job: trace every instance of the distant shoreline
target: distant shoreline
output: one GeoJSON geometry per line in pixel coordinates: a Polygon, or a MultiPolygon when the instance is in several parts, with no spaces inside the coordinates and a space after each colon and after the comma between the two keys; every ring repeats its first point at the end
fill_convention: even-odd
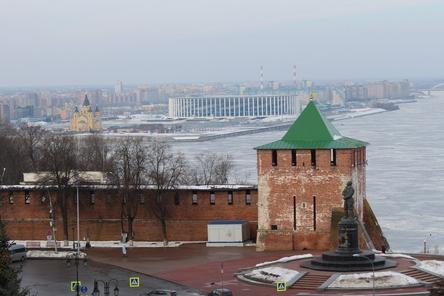
{"type": "MultiPolygon", "coordinates": [[[[288,123],[258,128],[249,130],[238,131],[220,134],[214,135],[207,135],[191,137],[192,136],[184,136],[172,137],[174,142],[200,142],[211,141],[216,139],[241,136],[260,133],[277,130],[287,130],[294,122],[288,122],[288,123]]],[[[339,121],[378,114],[391,111],[383,109],[377,108],[364,108],[368,111],[359,112],[351,112],[341,115],[337,117],[331,116],[327,116],[330,120],[335,121],[339,121]],[[353,115],[352,113],[357,113],[353,115]]]]}

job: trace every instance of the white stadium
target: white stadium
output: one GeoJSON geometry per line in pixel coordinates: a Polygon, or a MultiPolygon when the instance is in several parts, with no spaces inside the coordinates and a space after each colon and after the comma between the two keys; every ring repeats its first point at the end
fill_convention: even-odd
{"type": "Polygon", "coordinates": [[[299,113],[299,101],[296,95],[241,95],[239,96],[217,96],[195,97],[181,97],[169,99],[169,116],[173,118],[203,118],[226,117],[263,117],[274,116],[295,115],[299,113]]]}

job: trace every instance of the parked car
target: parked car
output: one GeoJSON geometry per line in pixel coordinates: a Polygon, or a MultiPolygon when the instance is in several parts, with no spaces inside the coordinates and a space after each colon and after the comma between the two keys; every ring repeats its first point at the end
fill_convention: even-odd
{"type": "Polygon", "coordinates": [[[208,294],[208,296],[233,296],[233,294],[231,290],[226,288],[217,288],[208,294]]]}
{"type": "Polygon", "coordinates": [[[27,253],[25,246],[21,244],[12,244],[9,248],[11,259],[12,262],[20,261],[24,261],[26,258],[26,251],[27,253]]]}
{"type": "Polygon", "coordinates": [[[170,290],[160,289],[155,290],[151,291],[146,294],[148,296],[161,296],[159,295],[166,296],[177,296],[177,295],[176,291],[170,290]]]}

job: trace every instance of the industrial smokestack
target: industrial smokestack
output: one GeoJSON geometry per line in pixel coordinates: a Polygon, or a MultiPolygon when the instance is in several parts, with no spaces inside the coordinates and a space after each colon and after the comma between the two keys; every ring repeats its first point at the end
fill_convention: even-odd
{"type": "Polygon", "coordinates": [[[263,67],[261,64],[260,69],[260,90],[263,90],[264,88],[263,73],[263,67]]]}

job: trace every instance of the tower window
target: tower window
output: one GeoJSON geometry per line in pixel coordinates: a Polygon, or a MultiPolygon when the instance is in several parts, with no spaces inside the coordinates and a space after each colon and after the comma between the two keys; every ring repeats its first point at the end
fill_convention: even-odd
{"type": "Polygon", "coordinates": [[[291,164],[292,166],[296,166],[297,164],[297,157],[296,150],[294,149],[292,150],[291,151],[291,164]]]}
{"type": "Polygon", "coordinates": [[[330,165],[332,166],[336,166],[336,149],[330,149],[330,165]]]}
{"type": "Polygon", "coordinates": [[[277,166],[277,152],[276,150],[272,150],[272,166],[277,166]]]}
{"type": "Polygon", "coordinates": [[[316,150],[312,149],[311,152],[311,165],[314,167],[316,167],[316,150]]]}
{"type": "Polygon", "coordinates": [[[271,230],[277,230],[278,229],[277,225],[271,225],[271,230]]]}

